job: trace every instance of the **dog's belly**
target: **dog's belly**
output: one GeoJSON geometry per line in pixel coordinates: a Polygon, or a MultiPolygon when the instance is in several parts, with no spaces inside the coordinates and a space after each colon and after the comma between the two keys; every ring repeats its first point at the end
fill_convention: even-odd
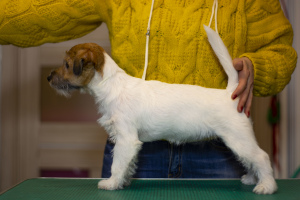
{"type": "Polygon", "coordinates": [[[172,143],[181,144],[179,143],[194,142],[199,141],[205,138],[212,137],[216,136],[212,133],[214,132],[210,132],[203,134],[196,134],[178,133],[171,132],[159,134],[148,134],[144,132],[141,133],[139,133],[139,140],[142,142],[149,142],[161,140],[165,140],[170,142],[172,143]]]}
{"type": "Polygon", "coordinates": [[[173,143],[178,143],[191,142],[198,141],[205,138],[211,137],[215,135],[213,128],[206,124],[200,121],[194,124],[191,120],[184,121],[178,120],[174,120],[162,123],[159,121],[161,123],[151,124],[154,126],[144,125],[149,128],[143,129],[138,130],[138,136],[140,141],[145,142],[149,142],[159,140],[166,140],[173,143]]]}

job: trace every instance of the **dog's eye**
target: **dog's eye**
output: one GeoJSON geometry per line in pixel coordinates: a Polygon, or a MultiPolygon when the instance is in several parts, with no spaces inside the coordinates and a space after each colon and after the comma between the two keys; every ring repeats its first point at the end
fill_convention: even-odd
{"type": "Polygon", "coordinates": [[[69,66],[69,65],[66,61],[65,66],[68,70],[69,66]]]}

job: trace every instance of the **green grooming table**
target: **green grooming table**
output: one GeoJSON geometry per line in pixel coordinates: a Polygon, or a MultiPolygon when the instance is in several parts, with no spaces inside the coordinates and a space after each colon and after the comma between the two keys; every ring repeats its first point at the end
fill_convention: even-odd
{"type": "Polygon", "coordinates": [[[156,180],[146,179],[133,179],[131,185],[122,190],[112,191],[106,191],[97,189],[97,184],[100,179],[67,179],[45,178],[38,178],[36,179],[30,179],[21,183],[0,195],[0,200],[51,200],[49,199],[58,200],[62,199],[65,200],[134,200],[177,200],[181,199],[186,200],[192,200],[196,199],[207,200],[277,200],[300,200],[300,179],[296,179],[276,180],[280,189],[274,195],[259,195],[252,193],[253,186],[244,185],[238,180],[208,180],[174,179],[160,179],[156,180]]]}

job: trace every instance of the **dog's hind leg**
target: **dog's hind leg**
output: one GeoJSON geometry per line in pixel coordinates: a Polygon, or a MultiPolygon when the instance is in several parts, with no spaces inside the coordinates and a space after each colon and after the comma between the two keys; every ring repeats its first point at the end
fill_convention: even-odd
{"type": "Polygon", "coordinates": [[[133,134],[123,135],[121,134],[116,136],[116,141],[115,146],[113,152],[113,161],[111,169],[112,174],[110,178],[106,180],[101,180],[98,184],[98,189],[112,190],[121,189],[125,186],[130,184],[130,178],[135,172],[136,165],[135,164],[139,150],[141,149],[142,143],[136,138],[131,136],[133,134]]]}
{"type": "Polygon", "coordinates": [[[219,132],[222,134],[218,134],[223,140],[226,145],[234,152],[237,157],[243,164],[248,170],[248,174],[242,177],[242,182],[246,184],[255,184],[257,179],[257,184],[253,191],[258,194],[270,194],[274,193],[277,189],[277,185],[274,179],[270,161],[269,156],[258,146],[256,141],[254,137],[252,126],[247,126],[241,127],[234,126],[228,127],[219,132]],[[225,129],[227,133],[223,132],[225,129]]]}
{"type": "Polygon", "coordinates": [[[249,185],[253,185],[257,184],[257,178],[253,170],[252,169],[248,169],[248,170],[247,174],[243,175],[241,179],[241,182],[244,184],[249,185]]]}

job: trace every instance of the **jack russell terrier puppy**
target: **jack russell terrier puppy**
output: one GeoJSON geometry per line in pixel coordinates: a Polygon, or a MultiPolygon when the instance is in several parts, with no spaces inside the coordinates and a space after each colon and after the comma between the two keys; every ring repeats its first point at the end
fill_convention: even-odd
{"type": "Polygon", "coordinates": [[[66,52],[63,66],[51,72],[47,79],[52,87],[65,96],[69,96],[73,90],[82,89],[88,90],[94,97],[102,116],[98,121],[106,130],[110,138],[115,144],[113,152],[113,163],[111,169],[111,177],[98,183],[99,189],[112,190],[121,189],[125,186],[130,184],[130,178],[135,172],[138,153],[143,143],[158,140],[165,140],[177,144],[197,141],[211,137],[219,137],[234,153],[240,162],[244,165],[248,172],[240,180],[245,184],[256,184],[253,191],[258,194],[273,194],[277,189],[277,185],[274,179],[269,157],[258,145],[255,138],[251,120],[244,114],[236,111],[238,99],[232,100],[231,95],[238,83],[238,72],[233,68],[232,61],[224,44],[218,39],[212,29],[205,27],[210,42],[224,69],[228,76],[228,85],[226,89],[211,89],[193,85],[175,84],[169,84],[157,81],[147,81],[130,76],[123,71],[101,47],[96,44],[90,43],[76,45],[66,52]],[[222,52],[227,55],[222,56],[222,52]]]}

